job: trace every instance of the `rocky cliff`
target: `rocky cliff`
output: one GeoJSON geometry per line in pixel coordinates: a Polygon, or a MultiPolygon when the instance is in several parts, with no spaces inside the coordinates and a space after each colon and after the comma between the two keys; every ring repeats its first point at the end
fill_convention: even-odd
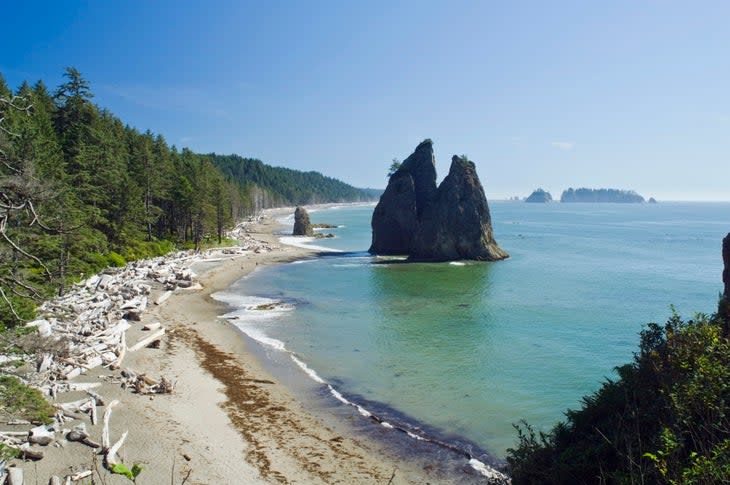
{"type": "Polygon", "coordinates": [[[437,189],[436,183],[435,162],[431,140],[424,140],[391,177],[388,185],[373,213],[372,224],[373,235],[370,252],[376,254],[394,254],[407,255],[413,260],[440,261],[463,259],[496,260],[507,258],[508,254],[498,247],[493,235],[488,204],[474,164],[465,158],[453,156],[449,174],[437,189]]]}
{"type": "Polygon", "coordinates": [[[725,298],[730,301],[730,232],[722,241],[722,261],[724,264],[724,268],[722,272],[722,282],[725,283],[725,298]]]}
{"type": "Polygon", "coordinates": [[[294,215],[293,235],[298,236],[313,236],[314,234],[313,228],[308,214],[306,210],[302,207],[296,207],[294,215]]]}

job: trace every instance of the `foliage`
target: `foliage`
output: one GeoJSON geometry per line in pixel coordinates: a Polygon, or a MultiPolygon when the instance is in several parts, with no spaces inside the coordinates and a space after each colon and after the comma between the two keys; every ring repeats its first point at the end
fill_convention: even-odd
{"type": "Polygon", "coordinates": [[[579,188],[577,189],[569,188],[563,191],[560,201],[563,202],[604,202],[627,203],[640,203],[645,201],[643,197],[634,191],[630,190],[607,189],[603,188],[599,189],[579,188]]]}
{"type": "Polygon", "coordinates": [[[267,207],[308,203],[368,200],[378,197],[371,191],[361,190],[315,172],[304,172],[268,166],[261,161],[234,156],[202,155],[168,145],[162,135],[137,131],[94,102],[90,84],[76,68],[66,68],[64,81],[52,95],[41,81],[32,86],[25,82],[13,93],[0,75],[0,258],[0,331],[33,317],[36,304],[55,294],[63,295],[69,285],[108,266],[123,266],[127,261],[161,255],[180,247],[196,248],[223,242],[226,231],[237,221],[267,207]]]}
{"type": "Polygon", "coordinates": [[[228,180],[236,181],[251,197],[252,209],[255,214],[263,208],[279,205],[301,205],[328,202],[353,202],[374,200],[372,194],[367,191],[353,187],[340,181],[313,171],[303,172],[286,168],[269,166],[256,159],[245,158],[235,155],[218,155],[214,154],[207,155],[228,180]]]}
{"type": "Polygon", "coordinates": [[[39,390],[30,387],[22,383],[17,378],[10,376],[4,375],[0,377],[0,409],[6,416],[50,423],[54,413],[54,409],[43,396],[39,390]]]}
{"type": "Polygon", "coordinates": [[[119,463],[112,466],[111,469],[112,473],[123,475],[136,484],[136,479],[143,470],[141,466],[135,463],[130,470],[125,464],[119,463]]]}
{"type": "Polygon", "coordinates": [[[397,158],[393,158],[390,166],[389,169],[387,176],[390,177],[396,173],[400,168],[402,164],[397,158]]]}
{"type": "Polygon", "coordinates": [[[549,433],[536,433],[526,422],[518,425],[518,444],[507,452],[514,484],[605,483],[666,483],[678,485],[728,483],[730,477],[730,344],[723,330],[724,320],[717,316],[698,315],[686,323],[675,313],[664,325],[650,324],[641,332],[640,349],[632,363],[617,368],[619,379],[606,381],[597,392],[583,398],[582,409],[567,411],[565,422],[558,423],[549,433]]]}

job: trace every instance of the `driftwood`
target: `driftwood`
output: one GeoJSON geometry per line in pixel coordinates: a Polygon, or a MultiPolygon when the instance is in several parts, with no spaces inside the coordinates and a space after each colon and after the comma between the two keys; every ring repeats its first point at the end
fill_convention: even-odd
{"type": "Polygon", "coordinates": [[[112,400],[106,408],[103,417],[102,445],[103,450],[106,451],[110,448],[109,426],[109,422],[111,415],[113,407],[119,404],[119,400],[112,400]]]}
{"type": "Polygon", "coordinates": [[[119,463],[117,453],[121,447],[125,440],[128,434],[128,431],[125,431],[117,442],[106,452],[105,458],[106,464],[110,467],[119,463]]]}
{"type": "Polygon", "coordinates": [[[22,468],[15,467],[11,467],[7,469],[8,473],[7,481],[8,485],[24,485],[24,476],[22,468]]]}
{"type": "Polygon", "coordinates": [[[62,485],[62,482],[60,478],[56,476],[52,476],[49,480],[49,485],[62,485]]]}
{"type": "Polygon", "coordinates": [[[142,339],[127,350],[133,352],[142,348],[146,347],[156,340],[160,339],[165,333],[165,329],[161,327],[161,329],[146,337],[142,339]]]}
{"type": "Polygon", "coordinates": [[[31,448],[30,443],[25,443],[18,448],[20,452],[21,458],[26,459],[34,460],[38,460],[43,459],[44,455],[43,451],[31,448]]]}
{"type": "Polygon", "coordinates": [[[66,436],[67,440],[75,442],[80,442],[84,444],[93,448],[102,448],[101,444],[98,443],[90,438],[86,430],[86,427],[84,423],[81,423],[73,428],[66,436]]]}
{"type": "Polygon", "coordinates": [[[55,440],[55,432],[49,429],[45,426],[41,425],[36,427],[32,429],[28,432],[28,442],[31,443],[46,446],[55,440]]]}
{"type": "MultiPolygon", "coordinates": [[[[70,442],[76,442],[104,451],[106,463],[111,466],[120,460],[117,455],[128,433],[112,444],[110,439],[109,424],[112,409],[120,402],[115,400],[106,404],[102,419],[103,425],[101,443],[94,441],[87,432],[85,418],[93,425],[98,423],[98,406],[105,406],[105,399],[93,390],[100,382],[77,383],[72,381],[87,371],[104,366],[113,369],[121,368],[126,354],[160,342],[166,331],[159,322],[149,323],[143,328],[149,333],[128,348],[126,333],[133,323],[141,319],[150,301],[159,306],[167,301],[175,290],[202,288],[190,266],[197,261],[220,261],[253,252],[268,252],[278,247],[255,240],[247,234],[245,224],[241,224],[230,233],[240,241],[240,246],[218,250],[177,252],[163,257],[129,263],[122,269],[111,268],[71,287],[64,295],[45,302],[38,307],[38,318],[26,324],[39,334],[37,350],[21,356],[0,354],[0,362],[22,359],[34,371],[21,378],[24,382],[40,389],[55,401],[60,394],[71,391],[84,391],[88,396],[72,402],[55,403],[54,426],[38,426],[28,431],[0,431],[0,442],[19,451],[21,458],[37,460],[43,458],[43,452],[38,445],[47,446],[55,441],[55,435],[67,420],[82,420],[65,437],[70,442]]],[[[173,393],[175,382],[163,376],[157,379],[126,369],[119,380],[116,376],[100,376],[108,382],[116,382],[141,394],[173,393]]],[[[49,482],[53,485],[75,481],[90,476],[79,473],[62,478],[52,477],[49,482]]],[[[15,483],[22,483],[22,470],[15,469],[15,483]]],[[[17,420],[7,424],[31,427],[29,422],[17,420]]]]}
{"type": "Polygon", "coordinates": [[[85,471],[78,472],[70,476],[71,481],[78,481],[88,477],[92,475],[92,470],[83,470],[85,471]]]}

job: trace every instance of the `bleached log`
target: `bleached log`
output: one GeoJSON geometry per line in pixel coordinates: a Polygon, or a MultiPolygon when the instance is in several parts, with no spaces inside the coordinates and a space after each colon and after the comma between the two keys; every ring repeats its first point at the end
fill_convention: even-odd
{"type": "Polygon", "coordinates": [[[24,437],[24,438],[28,436],[29,431],[0,431],[0,437],[24,437]]]}
{"type": "Polygon", "coordinates": [[[132,346],[133,347],[128,348],[128,351],[133,352],[145,347],[154,341],[161,338],[165,333],[165,329],[161,328],[160,330],[154,333],[149,336],[142,339],[132,346]]]}
{"type": "Polygon", "coordinates": [[[127,350],[126,341],[126,333],[121,333],[121,339],[120,343],[119,350],[117,357],[109,366],[110,369],[118,369],[121,365],[123,360],[126,355],[127,350]]]}
{"type": "Polygon", "coordinates": [[[143,326],[142,330],[146,330],[147,331],[159,329],[161,327],[161,323],[159,322],[153,322],[155,323],[150,323],[143,326]]]}
{"type": "Polygon", "coordinates": [[[89,446],[93,448],[101,448],[101,445],[90,438],[86,430],[85,423],[81,423],[76,426],[67,434],[66,439],[70,441],[80,442],[89,446]]]}
{"type": "Polygon", "coordinates": [[[90,403],[91,403],[90,410],[90,420],[92,425],[96,425],[97,423],[97,406],[96,399],[92,397],[90,403]]]}
{"type": "Polygon", "coordinates": [[[69,391],[87,391],[90,395],[89,390],[101,386],[101,383],[97,382],[92,383],[68,383],[67,385],[69,391]]]}
{"type": "Polygon", "coordinates": [[[88,477],[92,475],[92,470],[86,470],[70,475],[71,480],[74,481],[78,481],[88,477]]]}
{"type": "Polygon", "coordinates": [[[102,357],[97,355],[87,360],[85,364],[82,365],[88,370],[101,366],[103,364],[103,360],[102,357]]]}
{"type": "Polygon", "coordinates": [[[90,390],[86,390],[87,395],[88,395],[94,399],[96,403],[96,406],[103,406],[105,403],[105,399],[99,394],[95,392],[90,390]]]}
{"type": "Polygon", "coordinates": [[[43,459],[44,455],[43,451],[31,448],[30,443],[25,443],[18,447],[21,455],[21,458],[34,460],[38,460],[43,459]]]}
{"type": "Polygon", "coordinates": [[[54,406],[58,409],[69,412],[75,413],[81,411],[83,406],[88,403],[89,399],[90,398],[86,397],[75,401],[63,403],[55,403],[54,406]]]}
{"type": "Polygon", "coordinates": [[[42,425],[36,427],[32,429],[28,432],[28,440],[30,443],[39,444],[43,446],[46,446],[55,440],[55,434],[53,430],[49,430],[46,426],[42,425]]]}
{"type": "Polygon", "coordinates": [[[63,375],[63,379],[70,380],[81,375],[82,369],[81,367],[74,367],[74,368],[67,372],[66,371],[63,375]]]}
{"type": "Polygon", "coordinates": [[[125,440],[128,434],[128,431],[125,431],[122,435],[120,439],[111,447],[105,455],[106,463],[110,466],[116,465],[118,462],[117,452],[121,447],[125,440]]]}
{"type": "Polygon", "coordinates": [[[45,353],[47,354],[43,354],[41,361],[38,365],[37,370],[39,372],[45,372],[50,369],[53,363],[53,357],[51,354],[45,353]]]}
{"type": "Polygon", "coordinates": [[[8,426],[9,425],[16,425],[14,426],[21,425],[30,425],[31,423],[30,421],[22,419],[12,419],[7,421],[8,426]]]}
{"type": "Polygon", "coordinates": [[[7,468],[8,474],[7,481],[8,485],[24,485],[24,478],[23,469],[18,467],[11,467],[7,468]]]}
{"type": "Polygon", "coordinates": [[[119,400],[112,400],[106,408],[103,417],[102,445],[103,450],[108,450],[110,445],[109,428],[109,422],[113,407],[119,404],[119,400]]]}
{"type": "Polygon", "coordinates": [[[172,291],[165,291],[163,294],[158,297],[155,301],[155,305],[160,305],[166,301],[172,295],[172,291]]]}

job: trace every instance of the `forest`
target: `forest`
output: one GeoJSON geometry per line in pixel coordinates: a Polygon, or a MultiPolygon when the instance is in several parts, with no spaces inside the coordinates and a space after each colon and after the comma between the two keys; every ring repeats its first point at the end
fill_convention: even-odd
{"type": "Polygon", "coordinates": [[[35,304],[54,294],[63,294],[68,285],[107,266],[120,266],[131,260],[164,254],[175,248],[199,248],[205,244],[222,242],[226,230],[239,220],[269,207],[311,203],[360,201],[377,198],[378,191],[358,189],[318,173],[268,166],[259,160],[213,154],[203,155],[169,145],[163,136],[150,131],[140,132],[94,102],[90,84],[75,67],[65,69],[64,82],[52,92],[41,80],[32,85],[25,81],[13,92],[0,74],[0,328],[8,328],[33,317],[35,304]]]}

